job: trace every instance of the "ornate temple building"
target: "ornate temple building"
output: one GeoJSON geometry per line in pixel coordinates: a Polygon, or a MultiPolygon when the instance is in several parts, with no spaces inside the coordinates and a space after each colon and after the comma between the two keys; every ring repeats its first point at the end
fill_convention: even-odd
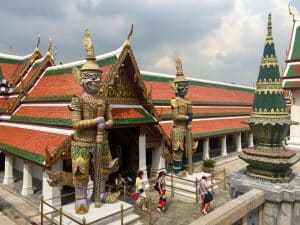
{"type": "MultiPolygon", "coordinates": [[[[1,162],[4,172],[3,184],[8,185],[13,185],[18,176],[23,180],[21,195],[30,196],[34,190],[33,180],[42,187],[42,194],[47,198],[60,195],[61,190],[48,184],[49,177],[48,172],[62,171],[71,172],[70,146],[73,129],[69,107],[73,95],[80,95],[83,90],[72,74],[73,67],[79,68],[84,64],[85,60],[78,61],[61,65],[55,65],[51,51],[51,44],[44,56],[39,52],[39,42],[32,53],[26,56],[18,56],[6,54],[0,54],[0,77],[1,81],[0,104],[0,138],[1,162]]],[[[113,157],[120,157],[120,168],[123,172],[134,173],[140,169],[149,172],[150,168],[157,169],[166,167],[166,153],[170,148],[170,133],[172,125],[172,114],[170,102],[175,93],[169,82],[174,80],[175,75],[157,73],[140,70],[128,39],[120,48],[111,52],[96,56],[96,61],[102,70],[103,92],[112,109],[113,127],[109,129],[108,136],[109,144],[113,157]]],[[[189,86],[187,97],[192,103],[193,118],[192,125],[192,136],[194,141],[199,141],[193,156],[194,164],[200,163],[201,160],[207,158],[224,157],[231,153],[240,152],[244,148],[253,146],[253,136],[249,131],[249,126],[240,122],[248,120],[254,95],[254,88],[219,82],[188,78],[189,86]]],[[[60,200],[52,204],[60,204],[60,200]]]]}

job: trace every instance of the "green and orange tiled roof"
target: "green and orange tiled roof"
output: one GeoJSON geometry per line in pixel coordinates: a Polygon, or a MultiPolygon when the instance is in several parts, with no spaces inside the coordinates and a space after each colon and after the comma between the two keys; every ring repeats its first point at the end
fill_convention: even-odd
{"type": "Polygon", "coordinates": [[[43,164],[46,154],[45,149],[47,149],[50,154],[56,150],[58,146],[69,138],[69,135],[59,134],[42,131],[33,130],[24,128],[7,126],[0,123],[0,149],[11,154],[15,155],[20,156],[25,159],[32,161],[38,164],[43,164]]]}
{"type": "MultiPolygon", "coordinates": [[[[11,116],[11,121],[23,122],[25,123],[54,125],[59,126],[67,126],[71,127],[71,113],[67,105],[60,105],[62,106],[54,105],[53,106],[49,105],[45,106],[41,105],[28,105],[24,104],[11,116]]],[[[155,119],[145,110],[141,107],[130,106],[123,108],[112,108],[112,114],[114,126],[122,125],[146,123],[155,122],[155,119]]]]}
{"type": "Polygon", "coordinates": [[[16,56],[16,57],[9,55],[4,54],[0,54],[0,66],[2,71],[2,75],[4,79],[9,80],[15,74],[21,71],[31,57],[31,54],[23,57],[16,56]]]}
{"type": "Polygon", "coordinates": [[[16,96],[12,97],[11,96],[6,98],[7,97],[0,96],[0,113],[7,113],[8,111],[9,106],[10,106],[14,103],[17,98],[16,96]]]}
{"type": "MultiPolygon", "coordinates": [[[[187,95],[187,98],[191,100],[194,105],[223,105],[246,106],[251,106],[253,99],[254,93],[254,89],[252,88],[235,85],[226,84],[219,82],[214,82],[202,80],[194,79],[189,79],[189,87],[187,95]]],[[[174,91],[171,87],[170,82],[174,80],[174,76],[143,71],[141,71],[142,77],[148,90],[152,89],[152,100],[154,104],[168,105],[170,104],[170,100],[174,95],[174,91]]]]}
{"type": "Polygon", "coordinates": [[[300,89],[300,21],[295,21],[293,27],[292,34],[289,51],[287,55],[286,64],[283,76],[283,88],[286,89],[300,89]]]}
{"type": "MultiPolygon", "coordinates": [[[[73,95],[80,95],[83,91],[81,86],[76,80],[72,74],[72,68],[75,66],[80,66],[85,62],[83,61],[80,63],[75,65],[73,64],[68,64],[61,66],[50,67],[43,75],[43,76],[36,86],[29,94],[24,101],[27,102],[35,102],[40,101],[44,102],[59,101],[70,101],[73,95]]],[[[103,79],[106,77],[114,63],[118,60],[116,55],[107,58],[101,59],[97,61],[103,72],[103,79]]]]}
{"type": "MultiPolygon", "coordinates": [[[[201,107],[194,106],[192,109],[193,113],[193,117],[194,119],[198,118],[211,117],[234,116],[249,115],[251,108],[252,107],[242,107],[218,106],[199,106],[201,107]]],[[[156,106],[156,111],[157,109],[158,114],[162,114],[162,119],[172,119],[172,112],[171,107],[161,106],[156,106]]]]}
{"type": "MultiPolygon", "coordinates": [[[[193,139],[199,139],[207,137],[212,136],[224,135],[225,134],[250,130],[247,124],[241,123],[250,117],[233,117],[229,118],[225,118],[207,119],[203,119],[193,120],[192,125],[192,131],[193,139]]],[[[172,124],[171,122],[164,122],[159,124],[161,125],[161,126],[168,136],[170,135],[172,124]]]]}

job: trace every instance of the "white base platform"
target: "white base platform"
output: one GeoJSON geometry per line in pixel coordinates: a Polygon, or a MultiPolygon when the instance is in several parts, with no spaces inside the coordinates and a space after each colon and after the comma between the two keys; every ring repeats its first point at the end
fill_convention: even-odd
{"type": "MultiPolygon", "coordinates": [[[[89,203],[89,210],[87,214],[80,215],[75,213],[75,202],[63,206],[63,212],[75,220],[82,224],[83,219],[84,217],[87,223],[91,223],[102,218],[104,219],[92,224],[95,225],[121,224],[121,214],[116,212],[118,212],[121,210],[121,204],[123,204],[123,209],[125,210],[133,206],[123,201],[119,201],[112,204],[104,204],[99,208],[95,208],[93,203],[89,203]],[[111,214],[117,213],[115,216],[111,214]]],[[[131,223],[138,220],[139,216],[133,213],[133,208],[132,208],[124,212],[124,224],[131,223]]],[[[64,225],[77,225],[77,223],[68,218],[63,216],[62,223],[64,225]]],[[[57,223],[60,219],[58,214],[54,219],[57,223]]]]}

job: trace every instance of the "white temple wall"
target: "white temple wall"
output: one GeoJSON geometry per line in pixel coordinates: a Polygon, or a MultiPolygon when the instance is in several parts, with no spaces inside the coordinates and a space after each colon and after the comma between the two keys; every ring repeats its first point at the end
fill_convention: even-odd
{"type": "Polygon", "coordinates": [[[290,128],[290,140],[288,141],[288,145],[287,147],[288,149],[300,151],[300,90],[294,90],[293,92],[292,90],[291,109],[291,120],[295,121],[299,123],[298,125],[292,125],[290,128]]]}

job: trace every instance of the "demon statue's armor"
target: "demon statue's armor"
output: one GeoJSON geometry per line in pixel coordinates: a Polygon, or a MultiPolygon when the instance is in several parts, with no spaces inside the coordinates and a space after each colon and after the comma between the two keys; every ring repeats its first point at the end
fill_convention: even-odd
{"type": "Polygon", "coordinates": [[[75,211],[79,214],[83,214],[88,212],[87,188],[89,177],[90,164],[92,172],[92,177],[94,188],[92,197],[95,203],[95,207],[100,207],[100,194],[105,192],[105,187],[108,175],[118,169],[118,159],[112,160],[111,153],[107,141],[106,128],[112,127],[112,118],[110,109],[103,99],[99,97],[101,86],[101,78],[102,72],[96,62],[93,45],[87,29],[83,41],[83,45],[87,52],[86,63],[79,69],[73,68],[73,74],[83,86],[84,92],[80,97],[74,95],[70,107],[72,114],[72,124],[75,131],[72,137],[71,148],[73,182],[75,189],[75,211]]]}
{"type": "Polygon", "coordinates": [[[182,169],[182,164],[183,152],[187,155],[192,153],[191,123],[193,115],[192,114],[192,106],[191,102],[184,97],[187,93],[188,87],[188,80],[184,76],[180,59],[176,57],[175,61],[176,65],[176,77],[173,83],[173,87],[175,90],[176,96],[171,99],[171,104],[173,119],[173,125],[171,131],[171,140],[173,160],[173,169],[175,174],[178,174],[182,169]]]}

